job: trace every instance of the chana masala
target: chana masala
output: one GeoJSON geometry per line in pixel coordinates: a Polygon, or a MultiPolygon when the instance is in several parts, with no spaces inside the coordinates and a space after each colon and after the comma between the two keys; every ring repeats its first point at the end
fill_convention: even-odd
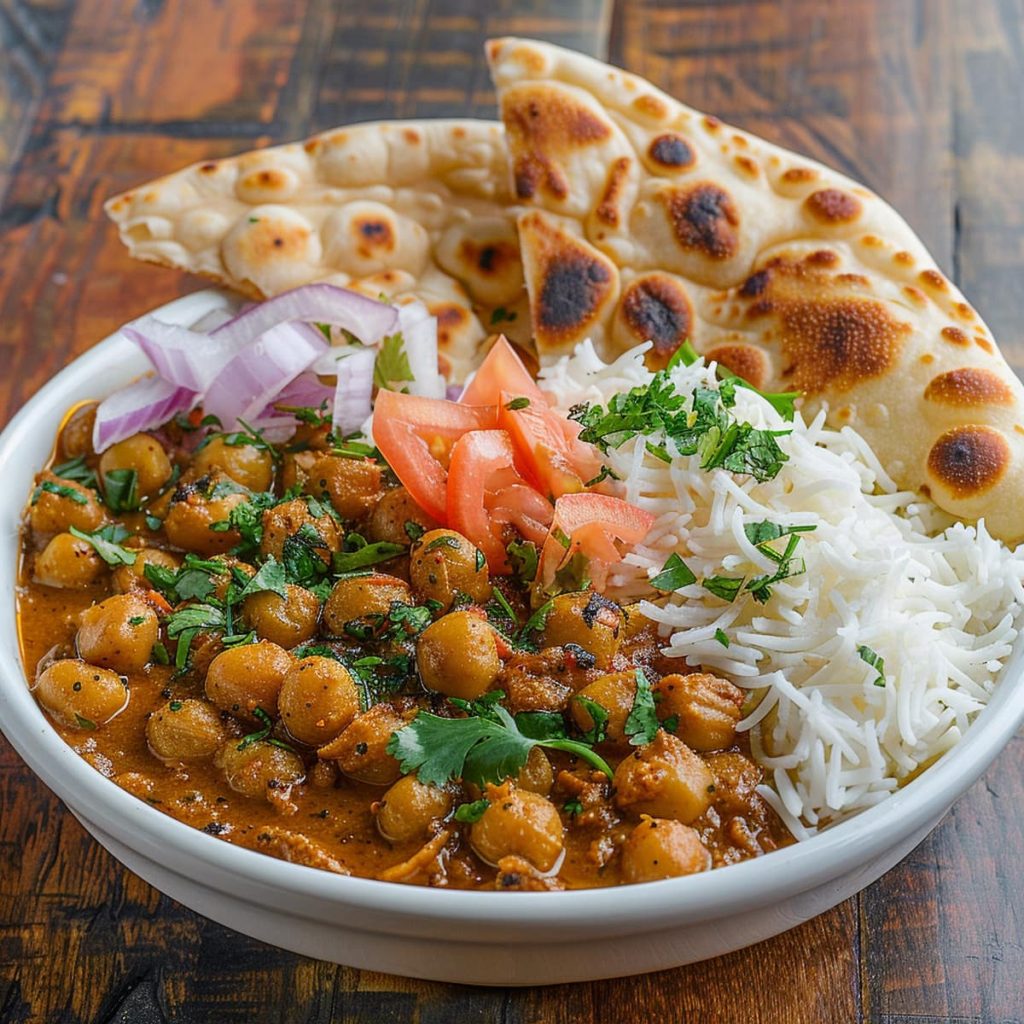
{"type": "Polygon", "coordinates": [[[224,431],[198,409],[94,451],[94,403],[70,412],[27,504],[18,599],[23,656],[37,700],[68,744],[105,777],[170,816],[230,843],[324,870],[395,882],[474,889],[547,890],[643,882],[707,870],[772,851],[793,839],[756,790],[763,777],[736,732],[746,695],[729,681],[666,657],[652,621],[601,594],[600,563],[633,528],[598,482],[579,483],[587,453],[546,414],[532,381],[510,395],[508,354],[503,352],[497,403],[483,371],[462,413],[449,412],[447,446],[423,430],[430,400],[384,390],[390,426],[377,434],[381,449],[334,436],[324,408],[294,409],[298,428],[287,440],[272,444],[258,428],[224,431]],[[543,491],[528,487],[534,473],[510,448],[543,451],[543,491]],[[418,443],[427,453],[420,476],[395,470],[418,443]],[[504,507],[473,508],[472,491],[491,493],[507,491],[504,507]]]}

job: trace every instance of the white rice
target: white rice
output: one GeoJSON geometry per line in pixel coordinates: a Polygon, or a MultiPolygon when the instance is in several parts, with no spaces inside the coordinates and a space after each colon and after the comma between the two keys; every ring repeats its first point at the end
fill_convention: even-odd
{"type": "MultiPolygon", "coordinates": [[[[821,414],[810,423],[787,423],[767,401],[748,389],[737,388],[733,415],[758,427],[793,430],[777,441],[790,458],[775,479],[762,483],[721,470],[703,471],[697,455],[661,462],[635,437],[605,458],[624,482],[626,499],[657,516],[646,542],[630,551],[608,582],[618,598],[643,599],[643,609],[668,639],[667,653],[725,675],[755,695],[741,728],[749,730],[752,751],[773,784],[761,790],[798,837],[881,801],[914,772],[956,743],[989,696],[1018,633],[1017,620],[1024,601],[1024,556],[990,537],[981,521],[976,527],[955,523],[920,495],[898,491],[864,440],[851,429],[830,430],[821,414]],[[796,556],[804,558],[806,572],[776,585],[766,605],[743,593],[731,605],[710,594],[698,581],[711,575],[770,575],[777,566],[748,542],[743,526],[765,519],[783,526],[814,525],[815,531],[801,534],[796,556]],[[699,580],[664,599],[647,585],[673,551],[683,558],[699,580]],[[865,644],[884,659],[885,686],[876,685],[877,673],[857,652],[865,644]],[[715,638],[719,629],[730,639],[728,649],[715,638]]],[[[541,374],[562,410],[582,402],[606,404],[611,395],[651,381],[639,347],[606,366],[588,342],[541,374]]],[[[716,387],[714,368],[697,364],[670,372],[676,391],[688,396],[696,386],[716,387]]]]}

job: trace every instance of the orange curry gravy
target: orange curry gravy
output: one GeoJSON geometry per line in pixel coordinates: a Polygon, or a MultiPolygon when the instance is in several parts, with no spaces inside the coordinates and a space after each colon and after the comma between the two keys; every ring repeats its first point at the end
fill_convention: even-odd
{"type": "MultiPolygon", "coordinates": [[[[394,759],[377,751],[374,772],[351,767],[360,742],[334,757],[368,714],[366,691],[336,740],[305,742],[290,732],[281,706],[256,720],[236,703],[228,706],[208,676],[224,646],[216,630],[194,633],[184,667],[175,667],[176,642],[168,633],[169,616],[197,599],[167,600],[148,578],[122,565],[97,564],[79,538],[75,564],[61,568],[53,542],[85,508],[58,489],[89,486],[42,473],[52,483],[27,508],[18,596],[23,661],[35,678],[35,692],[58,732],[97,771],[158,810],[224,841],[310,866],[377,879],[458,888],[543,889],[606,886],[715,867],[762,854],[793,840],[756,791],[762,773],[748,758],[733,730],[743,700],[728,682],[697,674],[661,654],[654,627],[634,610],[612,606],[613,647],[587,651],[588,625],[582,621],[569,642],[573,613],[589,603],[562,598],[570,617],[544,626],[522,650],[498,635],[499,665],[488,690],[503,690],[509,712],[564,713],[568,736],[579,739],[594,722],[577,698],[583,691],[609,712],[604,738],[595,748],[612,769],[647,750],[683,748],[706,793],[691,810],[656,792],[666,765],[655,758],[638,777],[616,783],[572,753],[546,748],[538,768],[536,751],[516,781],[485,791],[454,778],[433,814],[411,801],[408,825],[381,829],[382,808],[401,772],[394,759]],[[156,615],[159,645],[168,655],[127,671],[117,661],[123,653],[81,632],[82,613],[120,594],[137,596],[156,615]],[[84,674],[92,670],[87,655],[112,667],[126,687],[127,702],[106,723],[73,712],[80,690],[62,691],[38,683],[49,668],[75,659],[84,674]],[[202,705],[213,723],[217,752],[186,742],[184,759],[153,754],[150,719],[188,701],[202,705]],[[240,784],[223,763],[247,743],[291,759],[302,775],[240,784]],[[652,684],[662,725],[653,743],[629,742],[622,724],[636,697],[636,669],[652,684]],[[681,828],[682,850],[675,868],[641,845],[639,830],[660,827],[655,840],[681,828]],[[525,824],[500,822],[485,843],[480,815],[511,807],[517,794],[529,796],[525,824]],[[547,835],[523,835],[531,821],[547,820],[547,835]],[[719,750],[708,747],[707,735],[728,737],[719,750]],[[677,737],[703,739],[696,754],[677,737]],[[564,844],[564,854],[554,855],[551,842],[564,844]],[[82,557],[95,563],[81,572],[82,557]]],[[[413,515],[383,466],[333,454],[324,430],[309,426],[269,459],[267,491],[332,503],[337,535],[322,539],[336,550],[348,535],[403,544],[403,552],[353,578],[377,585],[382,578],[413,586],[411,602],[423,602],[414,565],[433,524],[413,515]],[[339,477],[326,486],[321,472],[324,458],[338,460],[339,477]],[[385,500],[400,511],[402,531],[381,509],[385,500]],[[347,477],[359,465],[374,471],[347,477]]],[[[187,502],[199,506],[233,473],[238,485],[221,488],[249,500],[248,484],[260,485],[260,446],[222,446],[223,464],[197,463],[194,434],[171,423],[152,438],[166,455],[172,476],[160,481],[160,466],[139,465],[138,482],[151,481],[137,511],[116,511],[95,494],[101,528],[122,525],[120,548],[168,551],[179,565],[187,553],[172,508],[187,502]]],[[[347,663],[405,651],[412,667],[393,693],[377,693],[407,724],[419,711],[456,719],[464,713],[438,690],[428,690],[415,666],[423,633],[389,641],[332,635],[329,591],[338,584],[328,570],[311,605],[314,635],[291,647],[284,664],[313,649],[347,663]]],[[[89,445],[89,409],[72,416],[57,443],[55,464],[75,463],[71,476],[108,471],[89,445]]],[[[527,589],[504,577],[496,581],[522,623],[532,611],[527,589]]],[[[456,593],[453,612],[431,606],[434,623],[460,610],[487,625],[481,602],[456,593]]],[[[239,607],[233,613],[258,644],[276,625],[239,607]]],[[[242,553],[245,580],[265,558],[271,526],[265,517],[263,549],[242,553]]],[[[198,558],[235,560],[228,552],[245,548],[233,531],[218,555],[207,547],[198,558]]],[[[475,663],[459,671],[450,696],[479,673],[475,663]]],[[[430,557],[449,558],[448,545],[440,544],[430,557]]]]}

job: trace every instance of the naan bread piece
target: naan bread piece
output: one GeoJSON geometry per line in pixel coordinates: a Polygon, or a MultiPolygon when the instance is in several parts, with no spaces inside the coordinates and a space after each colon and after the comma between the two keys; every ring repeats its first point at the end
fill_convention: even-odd
{"type": "Polygon", "coordinates": [[[198,273],[258,300],[312,281],[327,281],[396,300],[421,298],[438,318],[442,371],[458,382],[478,363],[493,321],[521,344],[529,344],[529,324],[501,125],[492,122],[440,120],[374,123],[336,129],[298,143],[257,150],[231,158],[200,163],[108,200],[105,207],[133,257],[198,273]]]}
{"type": "Polygon", "coordinates": [[[520,241],[538,353],[546,362],[590,336],[606,358],[651,339],[650,366],[661,367],[684,340],[766,391],[801,389],[807,416],[825,406],[833,426],[851,425],[864,436],[898,485],[929,494],[941,508],[962,519],[985,518],[991,533],[1009,542],[1024,539],[1024,389],[1000,354],[985,324],[943,275],[907,223],[879,197],[844,176],[684,106],[639,78],[574,52],[528,40],[499,39],[487,46],[506,131],[515,200],[533,207],[519,219],[520,241]]]}

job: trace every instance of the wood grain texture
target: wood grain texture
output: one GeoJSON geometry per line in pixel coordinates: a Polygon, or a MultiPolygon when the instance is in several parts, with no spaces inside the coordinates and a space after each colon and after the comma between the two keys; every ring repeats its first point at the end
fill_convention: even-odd
{"type": "MultiPolygon", "coordinates": [[[[0,0],[0,424],[60,366],[130,317],[201,285],[192,278],[131,263],[100,213],[105,196],[181,165],[351,121],[398,116],[491,115],[492,95],[480,53],[484,37],[509,32],[547,38],[622,62],[693,104],[858,176],[895,203],[984,313],[1018,369],[1022,369],[1024,133],[1015,104],[1024,91],[1024,4],[1019,0],[719,0],[496,0],[486,6],[470,0],[220,0],[0,0]]],[[[116,865],[0,740],[0,1022],[167,1024],[498,1021],[508,1024],[642,1021],[923,1024],[1024,1021],[1024,845],[1019,808],[1024,800],[1024,739],[1019,738],[930,838],[867,893],[785,935],[717,961],[641,978],[535,990],[491,991],[416,982],[312,961],[251,941],[184,909],[116,865]]]]}

